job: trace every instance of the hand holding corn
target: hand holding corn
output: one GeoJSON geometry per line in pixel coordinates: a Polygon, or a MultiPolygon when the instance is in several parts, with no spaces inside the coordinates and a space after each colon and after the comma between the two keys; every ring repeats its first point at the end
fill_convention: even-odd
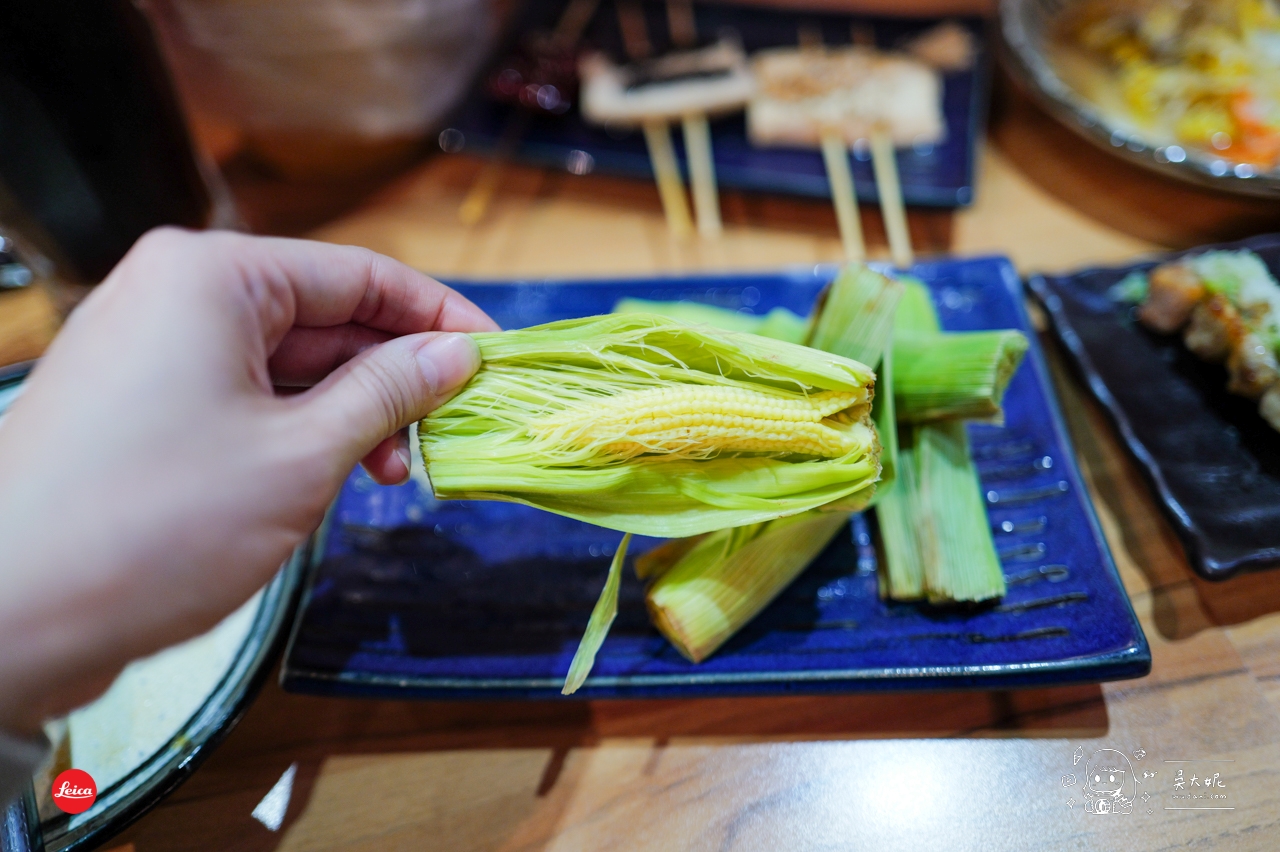
{"type": "Polygon", "coordinates": [[[482,368],[465,389],[418,424],[424,461],[437,497],[502,500],[523,503],[610,528],[652,536],[686,536],[783,517],[822,506],[864,506],[880,473],[878,437],[869,417],[875,379],[871,369],[855,361],[782,341],[686,325],[651,314],[626,314],[564,321],[518,331],[474,335],[482,356],[482,368]]]}
{"type": "Polygon", "coordinates": [[[259,589],[318,524],[357,461],[379,482],[394,483],[408,477],[408,443],[400,432],[467,381],[479,358],[468,333],[497,328],[478,308],[439,282],[368,250],[314,242],[168,229],[147,234],[72,314],[0,429],[0,729],[35,733],[43,719],[81,705],[103,690],[128,661],[206,630],[259,589]]]}

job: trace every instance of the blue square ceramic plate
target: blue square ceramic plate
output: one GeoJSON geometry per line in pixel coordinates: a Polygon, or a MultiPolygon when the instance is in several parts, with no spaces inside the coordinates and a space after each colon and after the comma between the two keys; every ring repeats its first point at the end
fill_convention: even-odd
{"type": "MultiPolygon", "coordinates": [[[[877,595],[875,551],[866,521],[860,516],[779,599],[711,659],[697,666],[687,662],[647,624],[641,584],[626,570],[617,620],[579,697],[736,695],[916,688],[1005,687],[1137,677],[1150,671],[1150,651],[1119,580],[1080,478],[1033,334],[1032,349],[1008,391],[1006,427],[974,426],[971,432],[997,543],[1009,581],[1009,594],[999,605],[963,613],[881,601],[877,595]]],[[[286,689],[323,694],[452,697],[556,696],[621,535],[526,507],[503,503],[437,502],[417,484],[381,488],[358,471],[348,481],[316,542],[309,585],[281,674],[286,689]]],[[[768,274],[559,283],[458,284],[458,288],[507,328],[606,311],[622,296],[696,300],[758,313],[779,305],[804,314],[836,270],[823,267],[768,274]]],[[[953,330],[1016,327],[1030,332],[1017,277],[1007,260],[991,258],[921,264],[914,270],[933,290],[944,326],[953,330]]],[[[636,539],[633,553],[653,546],[654,540],[636,539]]]]}
{"type": "MultiPolygon", "coordinates": [[[[982,21],[968,18],[962,22],[972,32],[977,47],[975,63],[968,70],[944,75],[942,109],[948,133],[940,144],[900,149],[897,157],[904,197],[908,204],[941,207],[965,206],[973,201],[976,151],[981,140],[989,92],[989,64],[982,21]]],[[[883,48],[894,47],[936,24],[937,20],[870,18],[704,2],[694,6],[698,32],[708,38],[723,32],[736,33],[749,53],[768,47],[796,45],[801,27],[821,32],[826,45],[849,44],[853,30],[872,38],[883,48]]],[[[516,157],[530,163],[580,174],[590,170],[650,180],[653,174],[641,131],[607,130],[584,122],[576,108],[561,116],[535,115],[523,134],[516,157]]],[[[711,122],[716,175],[721,187],[826,198],[830,193],[823,161],[817,150],[794,148],[756,148],[747,137],[742,113],[711,122]]],[[[487,98],[482,81],[440,136],[443,149],[489,153],[497,147],[512,119],[512,108],[487,98]]],[[[603,3],[585,33],[584,42],[616,58],[625,55],[613,5],[603,3]]],[[[534,0],[527,4],[516,32],[553,28],[565,0],[534,0]]],[[[852,165],[859,198],[865,202],[878,201],[868,150],[856,151],[852,165]]],[[[667,50],[666,2],[647,0],[643,4],[651,39],[656,50],[667,50]]],[[[673,135],[681,165],[685,164],[682,135],[676,131],[673,135]]]]}

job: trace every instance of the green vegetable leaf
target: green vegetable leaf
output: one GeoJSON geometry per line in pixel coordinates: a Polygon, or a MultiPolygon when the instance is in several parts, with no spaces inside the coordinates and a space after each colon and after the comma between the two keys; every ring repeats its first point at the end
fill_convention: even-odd
{"type": "Polygon", "coordinates": [[[603,643],[616,616],[622,569],[632,534],[626,533],[619,544],[609,569],[607,580],[593,609],[588,624],[571,663],[562,692],[565,696],[572,694],[581,687],[593,667],[596,655],[603,643]]]}
{"type": "Polygon", "coordinates": [[[1108,289],[1107,295],[1113,301],[1125,304],[1139,304],[1146,299],[1150,287],[1146,272],[1134,270],[1108,289]]]}

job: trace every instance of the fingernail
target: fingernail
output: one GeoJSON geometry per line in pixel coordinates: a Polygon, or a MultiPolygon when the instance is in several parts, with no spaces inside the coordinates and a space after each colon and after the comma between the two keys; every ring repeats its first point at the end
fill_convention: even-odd
{"type": "Polygon", "coordinates": [[[480,366],[479,349],[469,335],[458,333],[450,333],[436,336],[417,350],[416,357],[423,375],[434,395],[438,397],[451,392],[466,383],[480,366]]]}
{"type": "Polygon", "coordinates": [[[409,448],[406,446],[401,446],[396,449],[395,454],[398,459],[403,463],[405,472],[398,484],[403,484],[408,481],[411,475],[411,457],[409,448]]]}

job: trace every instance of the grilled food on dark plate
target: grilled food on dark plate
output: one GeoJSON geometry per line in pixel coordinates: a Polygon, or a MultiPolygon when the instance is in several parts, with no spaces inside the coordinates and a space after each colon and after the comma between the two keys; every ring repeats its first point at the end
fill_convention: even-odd
{"type": "Polygon", "coordinates": [[[1136,274],[1117,284],[1117,297],[1139,303],[1137,317],[1145,326],[1162,333],[1182,332],[1186,347],[1203,360],[1226,365],[1229,392],[1259,401],[1259,412],[1273,428],[1280,430],[1280,302],[1280,286],[1258,256],[1247,250],[1235,251],[1211,251],[1159,265],[1146,275],[1136,274]]]}

